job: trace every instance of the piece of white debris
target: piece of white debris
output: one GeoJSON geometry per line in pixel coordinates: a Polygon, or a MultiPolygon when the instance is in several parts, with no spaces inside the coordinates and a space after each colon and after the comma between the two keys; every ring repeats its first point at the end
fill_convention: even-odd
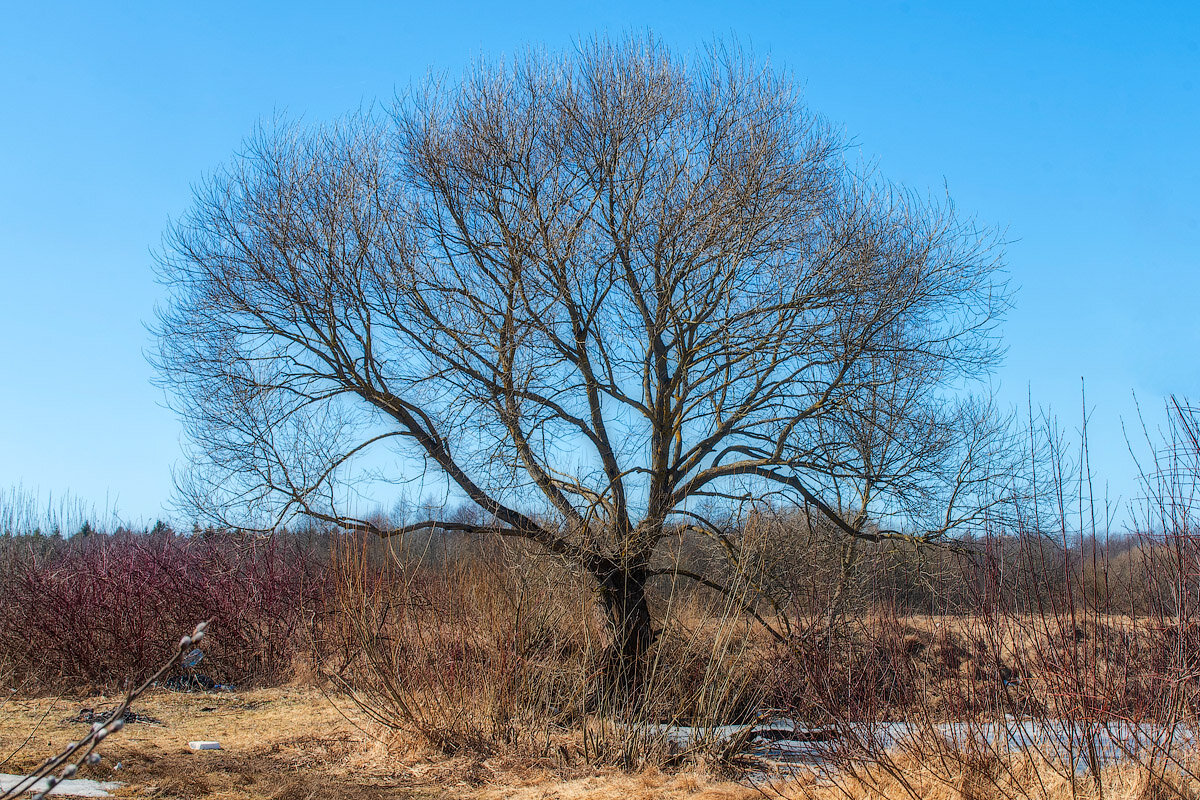
{"type": "Polygon", "coordinates": [[[221,749],[219,742],[215,741],[189,741],[189,747],[194,750],[217,750],[221,749]]]}
{"type": "MultiPolygon", "coordinates": [[[[123,786],[121,782],[103,782],[86,779],[72,779],[59,782],[48,794],[53,795],[83,797],[111,797],[109,793],[123,786]]],[[[0,774],[0,791],[7,791],[18,785],[26,777],[20,775],[0,774]]],[[[48,783],[43,779],[31,787],[30,791],[35,792],[45,791],[48,783]]]]}

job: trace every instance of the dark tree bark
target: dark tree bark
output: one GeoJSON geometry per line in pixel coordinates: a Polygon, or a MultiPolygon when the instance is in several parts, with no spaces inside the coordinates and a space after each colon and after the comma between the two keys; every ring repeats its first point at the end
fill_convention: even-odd
{"type": "Polygon", "coordinates": [[[612,654],[608,665],[603,687],[612,708],[626,701],[636,708],[643,699],[643,681],[646,675],[645,669],[654,640],[654,632],[651,613],[646,593],[646,567],[634,567],[623,570],[616,570],[598,578],[603,602],[613,634],[612,654]]]}

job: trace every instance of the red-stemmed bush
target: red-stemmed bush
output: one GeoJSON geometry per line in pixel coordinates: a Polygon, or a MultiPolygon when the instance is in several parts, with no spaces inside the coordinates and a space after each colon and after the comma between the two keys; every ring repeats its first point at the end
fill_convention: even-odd
{"type": "Polygon", "coordinates": [[[319,612],[326,596],[328,562],[310,542],[287,532],[267,537],[214,530],[184,537],[161,527],[150,533],[89,534],[65,540],[42,537],[9,537],[0,546],[0,658],[29,685],[61,688],[67,684],[107,685],[138,675],[166,657],[175,631],[200,619],[211,619],[212,641],[196,671],[218,683],[263,684],[288,680],[294,673],[295,661],[310,641],[310,623],[319,612]]]}

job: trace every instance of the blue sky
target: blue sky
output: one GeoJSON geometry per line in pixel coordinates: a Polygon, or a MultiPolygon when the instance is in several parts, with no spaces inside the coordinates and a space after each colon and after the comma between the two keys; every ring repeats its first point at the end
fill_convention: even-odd
{"type": "Polygon", "coordinates": [[[591,33],[650,29],[681,51],[717,36],[732,37],[802,78],[810,104],[852,139],[858,157],[876,164],[882,175],[922,192],[949,190],[959,210],[1006,232],[1010,278],[1019,291],[1004,330],[1010,351],[996,382],[1002,402],[1050,406],[1070,429],[1078,425],[1081,379],[1086,380],[1094,468],[1115,495],[1129,497],[1135,486],[1120,424],[1134,420],[1133,394],[1154,414],[1171,392],[1200,398],[1200,3],[536,3],[43,3],[4,4],[0,13],[0,489],[19,484],[47,495],[67,490],[135,522],[160,516],[170,492],[169,468],[179,457],[180,425],[165,408],[142,352],[152,343],[146,325],[160,296],[150,254],[169,219],[187,207],[191,185],[232,154],[255,123],[280,111],[316,121],[385,99],[431,70],[455,74],[474,58],[507,54],[530,43],[560,49],[591,33]]]}

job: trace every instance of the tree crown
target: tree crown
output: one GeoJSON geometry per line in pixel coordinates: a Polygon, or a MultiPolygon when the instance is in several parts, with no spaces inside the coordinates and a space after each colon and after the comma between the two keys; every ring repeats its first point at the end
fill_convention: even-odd
{"type": "Polygon", "coordinates": [[[354,456],[386,447],[444,478],[454,493],[481,508],[485,524],[420,519],[408,527],[499,528],[598,569],[631,560],[648,565],[661,541],[689,525],[719,535],[714,516],[764,502],[812,508],[856,536],[884,535],[868,513],[899,516],[928,539],[970,522],[987,506],[988,453],[999,427],[960,390],[985,374],[1001,353],[995,332],[1008,300],[995,238],[953,212],[855,170],[829,125],[806,108],[790,80],[733,50],[714,46],[685,62],[652,38],[590,41],[565,58],[531,53],[509,65],[477,66],[456,85],[430,84],[382,115],[359,113],[331,126],[277,124],[258,131],[235,158],[198,188],[192,209],[170,229],[158,261],[170,298],[159,314],[157,363],[186,422],[194,467],[181,483],[191,501],[215,515],[252,510],[267,521],[301,513],[349,527],[378,528],[339,505],[338,481],[354,456]]]}

